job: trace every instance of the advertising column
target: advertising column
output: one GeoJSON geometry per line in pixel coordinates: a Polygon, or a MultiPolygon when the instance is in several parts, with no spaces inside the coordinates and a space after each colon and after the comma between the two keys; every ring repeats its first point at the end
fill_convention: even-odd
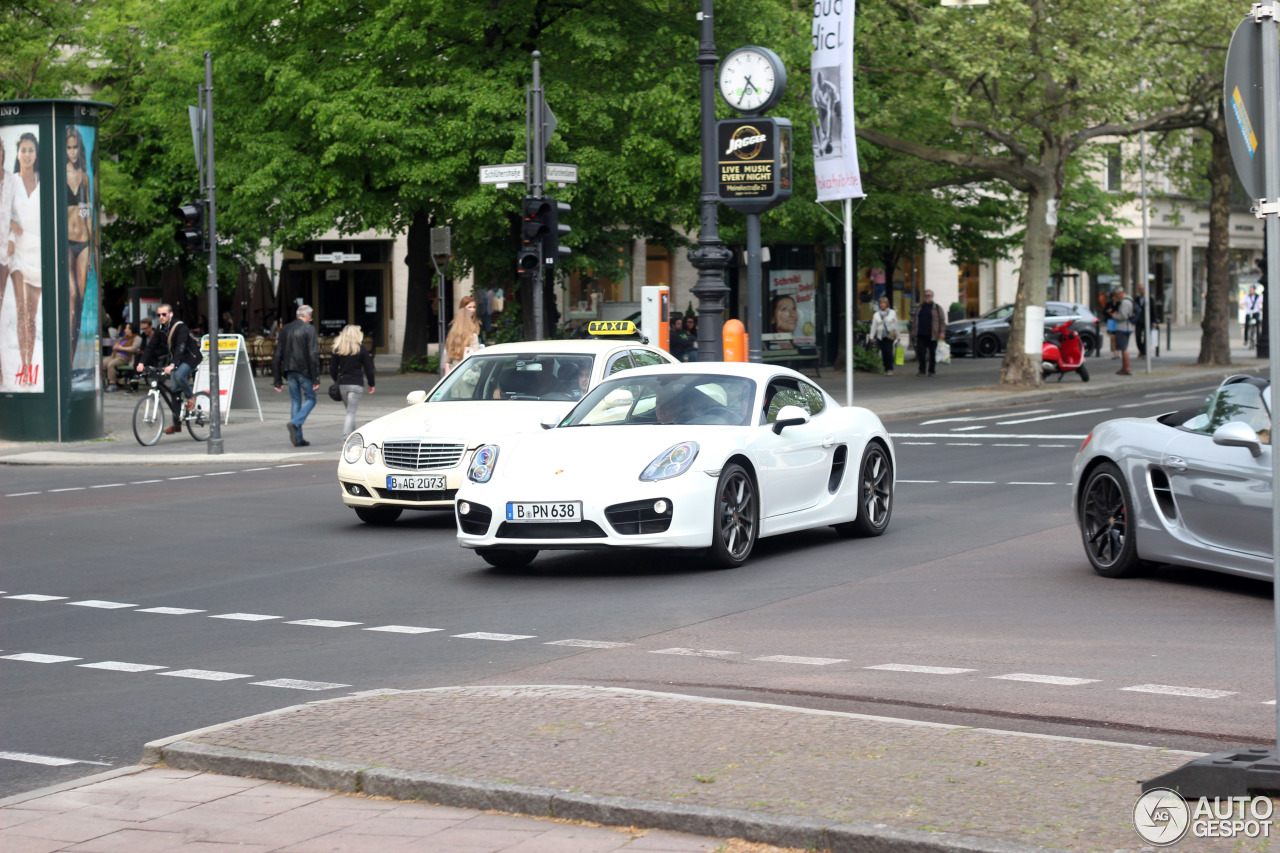
{"type": "Polygon", "coordinates": [[[101,367],[99,206],[97,126],[100,113],[109,105],[92,102],[36,100],[0,103],[0,437],[16,440],[69,441],[97,438],[103,434],[101,367]]]}

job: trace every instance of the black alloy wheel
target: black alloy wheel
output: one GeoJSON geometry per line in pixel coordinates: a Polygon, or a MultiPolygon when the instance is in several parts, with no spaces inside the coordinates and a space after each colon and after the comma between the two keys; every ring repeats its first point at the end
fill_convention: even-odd
{"type": "Polygon", "coordinates": [[[742,565],[750,555],[757,537],[759,517],[759,502],[754,482],[746,470],[736,463],[728,463],[722,471],[717,484],[715,512],[715,527],[711,552],[712,560],[721,568],[732,568],[742,565]]]}
{"type": "Polygon", "coordinates": [[[1124,578],[1136,574],[1142,565],[1137,553],[1135,533],[1130,522],[1131,501],[1127,484],[1119,468],[1110,462],[1104,462],[1091,472],[1083,488],[1078,520],[1087,557],[1097,574],[1109,578],[1124,578]]]}
{"type": "Polygon", "coordinates": [[[859,467],[857,515],[853,521],[835,525],[835,529],[842,535],[867,537],[878,536],[884,533],[890,522],[893,505],[893,471],[888,452],[882,444],[873,440],[866,447],[859,467]]]}
{"type": "Polygon", "coordinates": [[[525,568],[533,562],[539,552],[535,549],[524,550],[510,549],[478,548],[476,552],[484,561],[495,568],[512,570],[525,568]]]}
{"type": "Polygon", "coordinates": [[[977,339],[975,345],[977,353],[979,357],[994,357],[998,352],[1000,347],[998,339],[992,335],[983,335],[977,339]]]}

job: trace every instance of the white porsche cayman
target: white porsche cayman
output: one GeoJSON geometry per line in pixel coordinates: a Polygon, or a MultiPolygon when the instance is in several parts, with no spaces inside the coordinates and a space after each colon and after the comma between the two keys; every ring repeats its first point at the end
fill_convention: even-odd
{"type": "Polygon", "coordinates": [[[847,535],[879,536],[890,524],[896,461],[892,441],[877,415],[862,407],[844,407],[798,372],[765,364],[701,363],[658,366],[628,372],[599,384],[562,419],[543,422],[546,430],[479,447],[470,458],[466,479],[455,498],[459,542],[496,567],[517,568],[530,564],[540,550],[580,550],[618,547],[703,549],[719,566],[734,567],[748,560],[757,538],[828,525],[847,535]]]}

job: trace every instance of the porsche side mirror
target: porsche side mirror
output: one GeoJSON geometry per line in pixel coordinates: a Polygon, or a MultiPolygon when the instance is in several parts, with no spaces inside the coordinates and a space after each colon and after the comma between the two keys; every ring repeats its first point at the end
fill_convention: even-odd
{"type": "Polygon", "coordinates": [[[810,418],[809,414],[801,407],[792,405],[786,405],[781,408],[772,426],[772,431],[779,435],[784,428],[806,424],[810,418]]]}
{"type": "Polygon", "coordinates": [[[406,394],[406,402],[410,405],[412,405],[423,402],[427,396],[427,392],[424,390],[416,390],[406,394]]]}
{"type": "Polygon", "coordinates": [[[1213,442],[1219,446],[1242,447],[1247,448],[1255,459],[1262,455],[1262,443],[1257,433],[1246,424],[1239,422],[1229,422],[1216,429],[1212,436],[1213,442]]]}

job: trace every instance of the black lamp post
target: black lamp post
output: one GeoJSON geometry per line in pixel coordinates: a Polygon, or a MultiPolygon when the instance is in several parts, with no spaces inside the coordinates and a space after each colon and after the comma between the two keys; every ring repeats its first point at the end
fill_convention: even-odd
{"type": "Polygon", "coordinates": [[[700,196],[701,219],[698,246],[687,254],[689,261],[698,271],[698,279],[691,292],[698,298],[698,361],[723,361],[722,328],[725,296],[729,290],[724,281],[724,271],[730,262],[731,252],[719,238],[716,175],[715,68],[718,60],[715,51],[713,28],[712,0],[701,0],[699,64],[701,112],[702,186],[700,196]]]}

